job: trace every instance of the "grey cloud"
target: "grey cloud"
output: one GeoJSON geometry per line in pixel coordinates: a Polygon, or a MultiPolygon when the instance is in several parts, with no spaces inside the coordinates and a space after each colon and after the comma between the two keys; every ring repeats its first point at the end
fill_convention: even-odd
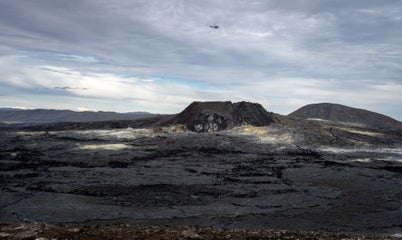
{"type": "MultiPolygon", "coordinates": [[[[356,14],[350,14],[352,9],[360,7],[385,7],[373,1],[304,1],[239,1],[202,1],[157,1],[143,2],[135,1],[125,6],[99,1],[14,1],[2,6],[2,21],[9,27],[27,32],[51,42],[50,46],[80,52],[89,52],[93,55],[102,55],[112,59],[116,63],[134,65],[143,63],[156,66],[150,71],[156,71],[167,64],[176,71],[187,65],[204,65],[208,67],[230,67],[234,64],[249,67],[263,65],[264,61],[273,62],[288,62],[274,55],[271,60],[269,51],[260,47],[253,48],[253,43],[232,41],[228,43],[228,38],[236,38],[236,29],[247,30],[264,27],[257,24],[271,24],[266,20],[257,21],[247,18],[256,10],[264,15],[264,11],[280,11],[271,17],[283,15],[286,19],[286,12],[291,8],[300,16],[325,12],[333,12],[337,9],[342,9],[333,22],[336,40],[355,42],[373,41],[373,36],[388,37],[390,42],[397,41],[401,31],[395,31],[398,22],[367,21],[368,17],[361,19],[358,23],[356,14]],[[223,39],[219,33],[211,33],[208,28],[212,21],[222,26],[221,30],[233,35],[223,39]],[[265,58],[254,54],[259,51],[268,53],[265,58]],[[203,49],[211,50],[207,54],[203,49]],[[80,46],[72,46],[79,42],[80,46]]],[[[314,54],[313,47],[317,47],[322,51],[334,51],[327,44],[328,38],[320,39],[320,32],[296,32],[303,27],[291,22],[282,22],[285,26],[284,35],[276,37],[278,41],[283,40],[310,47],[308,54],[314,54]]],[[[290,62],[289,67],[303,65],[304,62],[290,62]]],[[[281,19],[278,19],[274,21],[281,23],[281,19]]],[[[42,46],[37,42],[36,46],[42,46]]]]}
{"type": "Polygon", "coordinates": [[[76,89],[81,90],[88,90],[88,88],[80,88],[72,87],[64,86],[62,87],[54,87],[54,89],[59,90],[78,90],[76,89]]]}
{"type": "MultiPolygon", "coordinates": [[[[333,22],[336,40],[362,43],[364,39],[373,39],[376,33],[389,32],[390,41],[395,41],[398,33],[390,34],[396,29],[391,26],[390,30],[379,23],[372,26],[368,24],[355,25],[355,18],[346,17],[354,8],[371,6],[375,8],[374,1],[366,4],[361,1],[354,1],[348,5],[345,1],[335,1],[305,1],[255,1],[250,2],[239,1],[202,1],[159,1],[141,2],[135,1],[124,6],[100,1],[80,1],[69,3],[58,1],[27,1],[25,6],[12,10],[5,8],[13,16],[10,20],[6,14],[3,18],[9,22],[20,24],[14,27],[32,32],[50,40],[56,37],[60,42],[54,43],[56,48],[63,47],[81,52],[89,52],[107,57],[117,64],[134,66],[144,64],[148,66],[150,72],[166,71],[170,74],[183,74],[188,65],[204,66],[204,70],[211,68],[218,74],[235,65],[248,69],[262,71],[265,64],[270,65],[280,62],[297,71],[311,63],[301,60],[295,61],[270,55],[269,41],[274,49],[278,41],[288,42],[310,50],[304,54],[315,54],[314,47],[333,55],[334,51],[328,44],[328,38],[320,39],[320,32],[299,32],[303,26],[289,20],[284,22],[280,18],[270,22],[263,18],[285,16],[291,5],[296,16],[305,17],[310,14],[340,11],[339,16],[333,22]],[[267,41],[266,48],[254,47],[252,42],[231,40],[236,38],[236,29],[243,30],[261,29],[264,24],[275,24],[275,22],[285,24],[283,32],[267,41]],[[212,32],[207,28],[213,21],[222,26],[220,33],[212,32]],[[259,21],[248,16],[258,11],[263,16],[259,21]],[[276,15],[267,14],[263,11],[277,11],[276,15]],[[225,38],[221,32],[226,32],[230,35],[225,38]],[[25,16],[22,20],[14,16],[25,16]],[[71,46],[78,42],[80,46],[71,46]],[[29,24],[26,28],[24,24],[29,24]]],[[[317,18],[317,22],[322,20],[317,18]]]]}

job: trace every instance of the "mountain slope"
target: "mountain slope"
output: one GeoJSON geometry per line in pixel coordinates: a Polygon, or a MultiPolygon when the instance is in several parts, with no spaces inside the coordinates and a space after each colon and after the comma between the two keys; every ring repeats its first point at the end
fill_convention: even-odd
{"type": "Polygon", "coordinates": [[[377,128],[402,128],[402,123],[390,117],[377,113],[362,109],[354,108],[338,104],[328,103],[319,103],[317,104],[313,104],[307,105],[289,114],[288,117],[295,118],[299,118],[303,119],[314,118],[326,120],[336,122],[341,122],[354,124],[361,125],[368,127],[377,128]]]}

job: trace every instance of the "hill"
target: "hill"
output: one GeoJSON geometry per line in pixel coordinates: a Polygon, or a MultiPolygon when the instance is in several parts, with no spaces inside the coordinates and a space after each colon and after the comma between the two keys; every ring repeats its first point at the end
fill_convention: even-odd
{"type": "Polygon", "coordinates": [[[242,102],[233,103],[229,101],[223,102],[213,101],[211,102],[194,102],[192,103],[180,113],[165,123],[167,125],[181,124],[185,126],[189,129],[196,132],[210,132],[226,130],[234,127],[248,124],[256,126],[266,126],[275,121],[273,114],[266,111],[261,105],[256,103],[242,102]]]}
{"type": "Polygon", "coordinates": [[[336,122],[346,123],[368,127],[375,128],[402,128],[402,123],[390,117],[374,112],[362,109],[354,108],[338,104],[328,103],[319,103],[317,104],[313,104],[307,105],[289,114],[288,117],[302,119],[319,119],[331,121],[336,122]]]}

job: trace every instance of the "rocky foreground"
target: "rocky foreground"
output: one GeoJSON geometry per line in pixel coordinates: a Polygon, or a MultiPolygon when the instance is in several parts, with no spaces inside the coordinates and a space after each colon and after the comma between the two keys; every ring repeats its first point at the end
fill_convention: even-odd
{"type": "Polygon", "coordinates": [[[249,239],[378,239],[402,236],[402,131],[400,127],[386,128],[346,122],[340,123],[320,119],[294,119],[267,112],[260,105],[247,103],[213,102],[209,103],[195,103],[177,116],[162,116],[134,121],[123,121],[52,124],[27,128],[14,128],[0,129],[0,223],[0,239],[249,239]],[[287,231],[262,231],[258,229],[283,229],[287,231]]]}
{"type": "Polygon", "coordinates": [[[155,240],[195,239],[202,240],[225,240],[229,239],[248,240],[279,239],[341,239],[345,240],[350,239],[365,239],[369,240],[382,239],[397,239],[399,237],[375,235],[351,234],[340,234],[321,232],[300,232],[265,230],[218,229],[214,228],[179,227],[157,226],[150,226],[127,224],[101,225],[53,225],[37,223],[23,224],[25,223],[0,223],[0,239],[24,239],[49,240],[74,239],[91,240],[114,239],[123,239],[128,240],[132,239],[155,240]]]}
{"type": "Polygon", "coordinates": [[[351,232],[389,236],[402,233],[402,189],[401,136],[393,132],[365,129],[343,125],[316,123],[321,125],[314,127],[315,122],[307,122],[299,126],[272,124],[268,127],[245,126],[228,131],[216,133],[199,133],[187,132],[179,127],[156,129],[138,129],[43,131],[7,130],[0,135],[0,184],[0,222],[44,222],[57,224],[70,223],[121,223],[184,227],[195,226],[234,229],[285,229],[289,231],[351,232]],[[304,146],[300,143],[311,143],[304,146]]]}

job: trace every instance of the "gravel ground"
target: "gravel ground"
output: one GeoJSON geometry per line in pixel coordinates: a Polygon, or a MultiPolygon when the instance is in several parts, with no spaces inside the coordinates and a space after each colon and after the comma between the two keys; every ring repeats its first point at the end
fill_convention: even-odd
{"type": "Polygon", "coordinates": [[[348,234],[340,234],[321,232],[299,232],[271,230],[253,230],[231,229],[202,228],[196,227],[178,227],[156,226],[133,225],[127,224],[103,225],[54,225],[35,223],[26,224],[18,223],[0,223],[0,239],[22,239],[51,240],[74,239],[91,240],[114,239],[121,239],[128,240],[132,239],[155,240],[195,239],[202,240],[202,239],[209,240],[247,240],[280,239],[340,239],[344,240],[351,239],[361,240],[365,239],[369,240],[382,239],[399,239],[396,237],[389,237],[378,235],[348,234]]]}

